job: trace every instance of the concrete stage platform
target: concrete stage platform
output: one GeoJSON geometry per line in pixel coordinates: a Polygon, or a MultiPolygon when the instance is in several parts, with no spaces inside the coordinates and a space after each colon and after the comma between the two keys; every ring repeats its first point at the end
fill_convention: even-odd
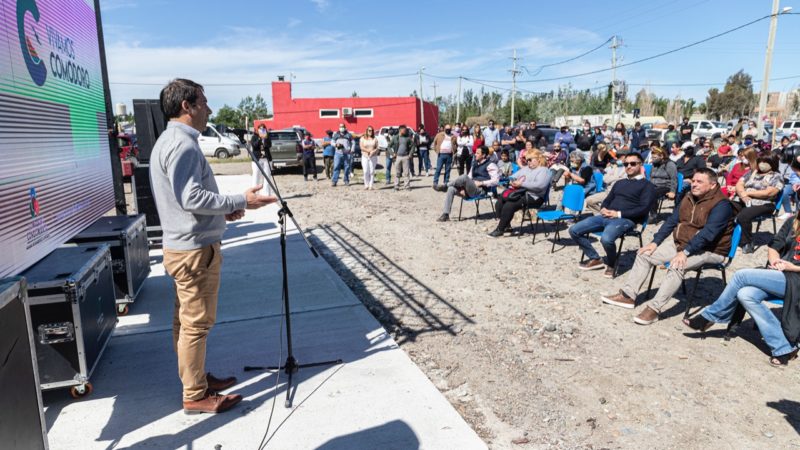
{"type": "MultiPolygon", "coordinates": [[[[44,397],[51,449],[119,449],[256,450],[264,435],[276,396],[267,449],[481,449],[487,447],[364,307],[322,258],[314,259],[295,230],[288,239],[288,247],[294,352],[300,363],[342,358],[344,364],[300,370],[292,409],[283,408],[286,376],[282,373],[276,390],[276,372],[243,372],[243,365],[275,365],[285,362],[285,338],[281,347],[280,257],[276,206],[256,211],[248,211],[245,219],[229,225],[223,241],[223,270],[217,324],[209,337],[207,369],[216,374],[237,376],[240,383],[231,390],[243,394],[244,401],[230,412],[217,415],[186,416],[181,410],[181,390],[171,338],[172,282],[164,273],[159,250],[151,252],[152,272],[129,315],[122,318],[92,379],[94,392],[83,400],[74,400],[64,391],[47,391],[44,397]]],[[[250,176],[217,177],[221,191],[228,193],[244,192],[250,176]]]]}

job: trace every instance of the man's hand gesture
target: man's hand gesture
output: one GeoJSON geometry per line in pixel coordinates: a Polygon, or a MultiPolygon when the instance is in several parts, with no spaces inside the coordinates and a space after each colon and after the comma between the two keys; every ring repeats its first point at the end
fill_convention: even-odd
{"type": "Polygon", "coordinates": [[[278,202],[276,196],[267,196],[256,193],[262,189],[262,185],[261,184],[250,188],[245,191],[245,196],[247,204],[246,207],[248,209],[257,209],[272,203],[278,202]]]}

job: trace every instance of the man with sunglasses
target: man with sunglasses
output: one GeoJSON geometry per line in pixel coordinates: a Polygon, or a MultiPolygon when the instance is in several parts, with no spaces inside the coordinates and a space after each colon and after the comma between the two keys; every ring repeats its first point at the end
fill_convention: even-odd
{"type": "Polygon", "coordinates": [[[730,250],[734,225],[733,209],[730,202],[720,189],[715,171],[704,167],[695,172],[691,181],[691,189],[689,193],[655,235],[652,242],[639,250],[633,267],[627,276],[624,285],[618,294],[601,296],[604,303],[625,308],[634,309],[635,299],[654,266],[668,263],[666,274],[652,300],[633,320],[637,324],[648,325],[657,321],[661,312],[683,282],[686,272],[708,264],[717,264],[722,262],[730,250]]]}
{"type": "Polygon", "coordinates": [[[623,163],[625,168],[626,178],[616,182],[602,204],[600,215],[596,215],[580,221],[569,228],[569,234],[583,251],[588,260],[578,265],[581,270],[597,270],[606,268],[604,276],[608,278],[613,278],[617,259],[616,240],[639,224],[644,222],[656,198],[654,186],[641,174],[643,161],[642,156],[638,153],[630,153],[624,157],[623,163]],[[605,264],[593,247],[588,237],[591,233],[602,231],[601,243],[606,253],[606,259],[605,264]]]}

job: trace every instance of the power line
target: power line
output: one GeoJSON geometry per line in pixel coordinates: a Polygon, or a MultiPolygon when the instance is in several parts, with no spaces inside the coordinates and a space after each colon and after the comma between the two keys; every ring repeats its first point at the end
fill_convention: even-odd
{"type": "Polygon", "coordinates": [[[596,47],[590,50],[571,58],[561,61],[538,66],[535,74],[531,76],[535,76],[539,74],[544,68],[551,67],[564,64],[570,62],[574,61],[590,54],[602,48],[614,38],[612,36],[602,43],[596,47]]]}
{"type": "MultiPolygon", "coordinates": [[[[417,75],[416,71],[415,73],[405,74],[396,74],[380,76],[365,77],[341,79],[318,80],[298,81],[292,81],[292,84],[312,84],[335,83],[341,82],[364,81],[384,79],[409,77],[417,75]]],[[[264,86],[265,82],[249,82],[245,83],[204,83],[204,86],[212,86],[216,87],[225,86],[264,86]]],[[[166,83],[147,83],[125,82],[111,82],[108,84],[119,85],[154,86],[164,86],[166,83]]]]}
{"type": "MultiPolygon", "coordinates": [[[[727,79],[726,81],[713,83],[626,83],[630,86],[640,86],[644,87],[648,86],[663,87],[702,87],[723,85],[727,83],[727,79]]],[[[779,77],[770,77],[770,81],[780,81],[800,78],[800,75],[791,75],[793,76],[779,77]]],[[[763,80],[752,80],[751,82],[755,84],[763,82],[763,80]]]]}

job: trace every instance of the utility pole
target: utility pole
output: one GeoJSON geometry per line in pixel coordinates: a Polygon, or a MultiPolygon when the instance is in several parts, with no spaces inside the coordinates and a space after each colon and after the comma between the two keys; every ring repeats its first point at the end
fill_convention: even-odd
{"type": "Polygon", "coordinates": [[[436,103],[437,95],[437,87],[440,85],[438,85],[435,80],[434,82],[431,86],[433,89],[433,102],[436,103]]]}
{"type": "Polygon", "coordinates": [[[612,43],[610,47],[612,51],[612,103],[611,107],[612,125],[617,122],[616,115],[617,117],[617,84],[616,73],[617,59],[616,50],[619,46],[616,34],[612,38],[612,43]]]}
{"type": "Polygon", "coordinates": [[[510,123],[513,128],[515,124],[515,108],[516,86],[516,77],[518,73],[521,73],[521,71],[517,70],[517,65],[518,57],[517,59],[516,48],[513,51],[513,63],[511,71],[512,77],[511,105],[511,112],[510,123]]]}
{"type": "Polygon", "coordinates": [[[768,96],[768,87],[771,68],[773,51],[777,26],[778,15],[789,12],[792,8],[788,6],[779,12],[779,8],[780,0],[773,0],[773,4],[768,39],[766,54],[763,80],[761,86],[757,123],[758,129],[758,136],[760,137],[764,129],[764,118],[766,114],[766,108],[768,96]]]}
{"type": "Polygon", "coordinates": [[[424,125],[425,120],[424,111],[423,88],[423,81],[422,74],[426,67],[421,67],[419,70],[419,96],[418,96],[420,103],[420,112],[421,120],[420,125],[424,125]]]}
{"type": "Polygon", "coordinates": [[[460,116],[461,94],[461,86],[462,78],[463,77],[459,76],[458,81],[457,107],[456,116],[456,123],[460,123],[460,116]]]}

